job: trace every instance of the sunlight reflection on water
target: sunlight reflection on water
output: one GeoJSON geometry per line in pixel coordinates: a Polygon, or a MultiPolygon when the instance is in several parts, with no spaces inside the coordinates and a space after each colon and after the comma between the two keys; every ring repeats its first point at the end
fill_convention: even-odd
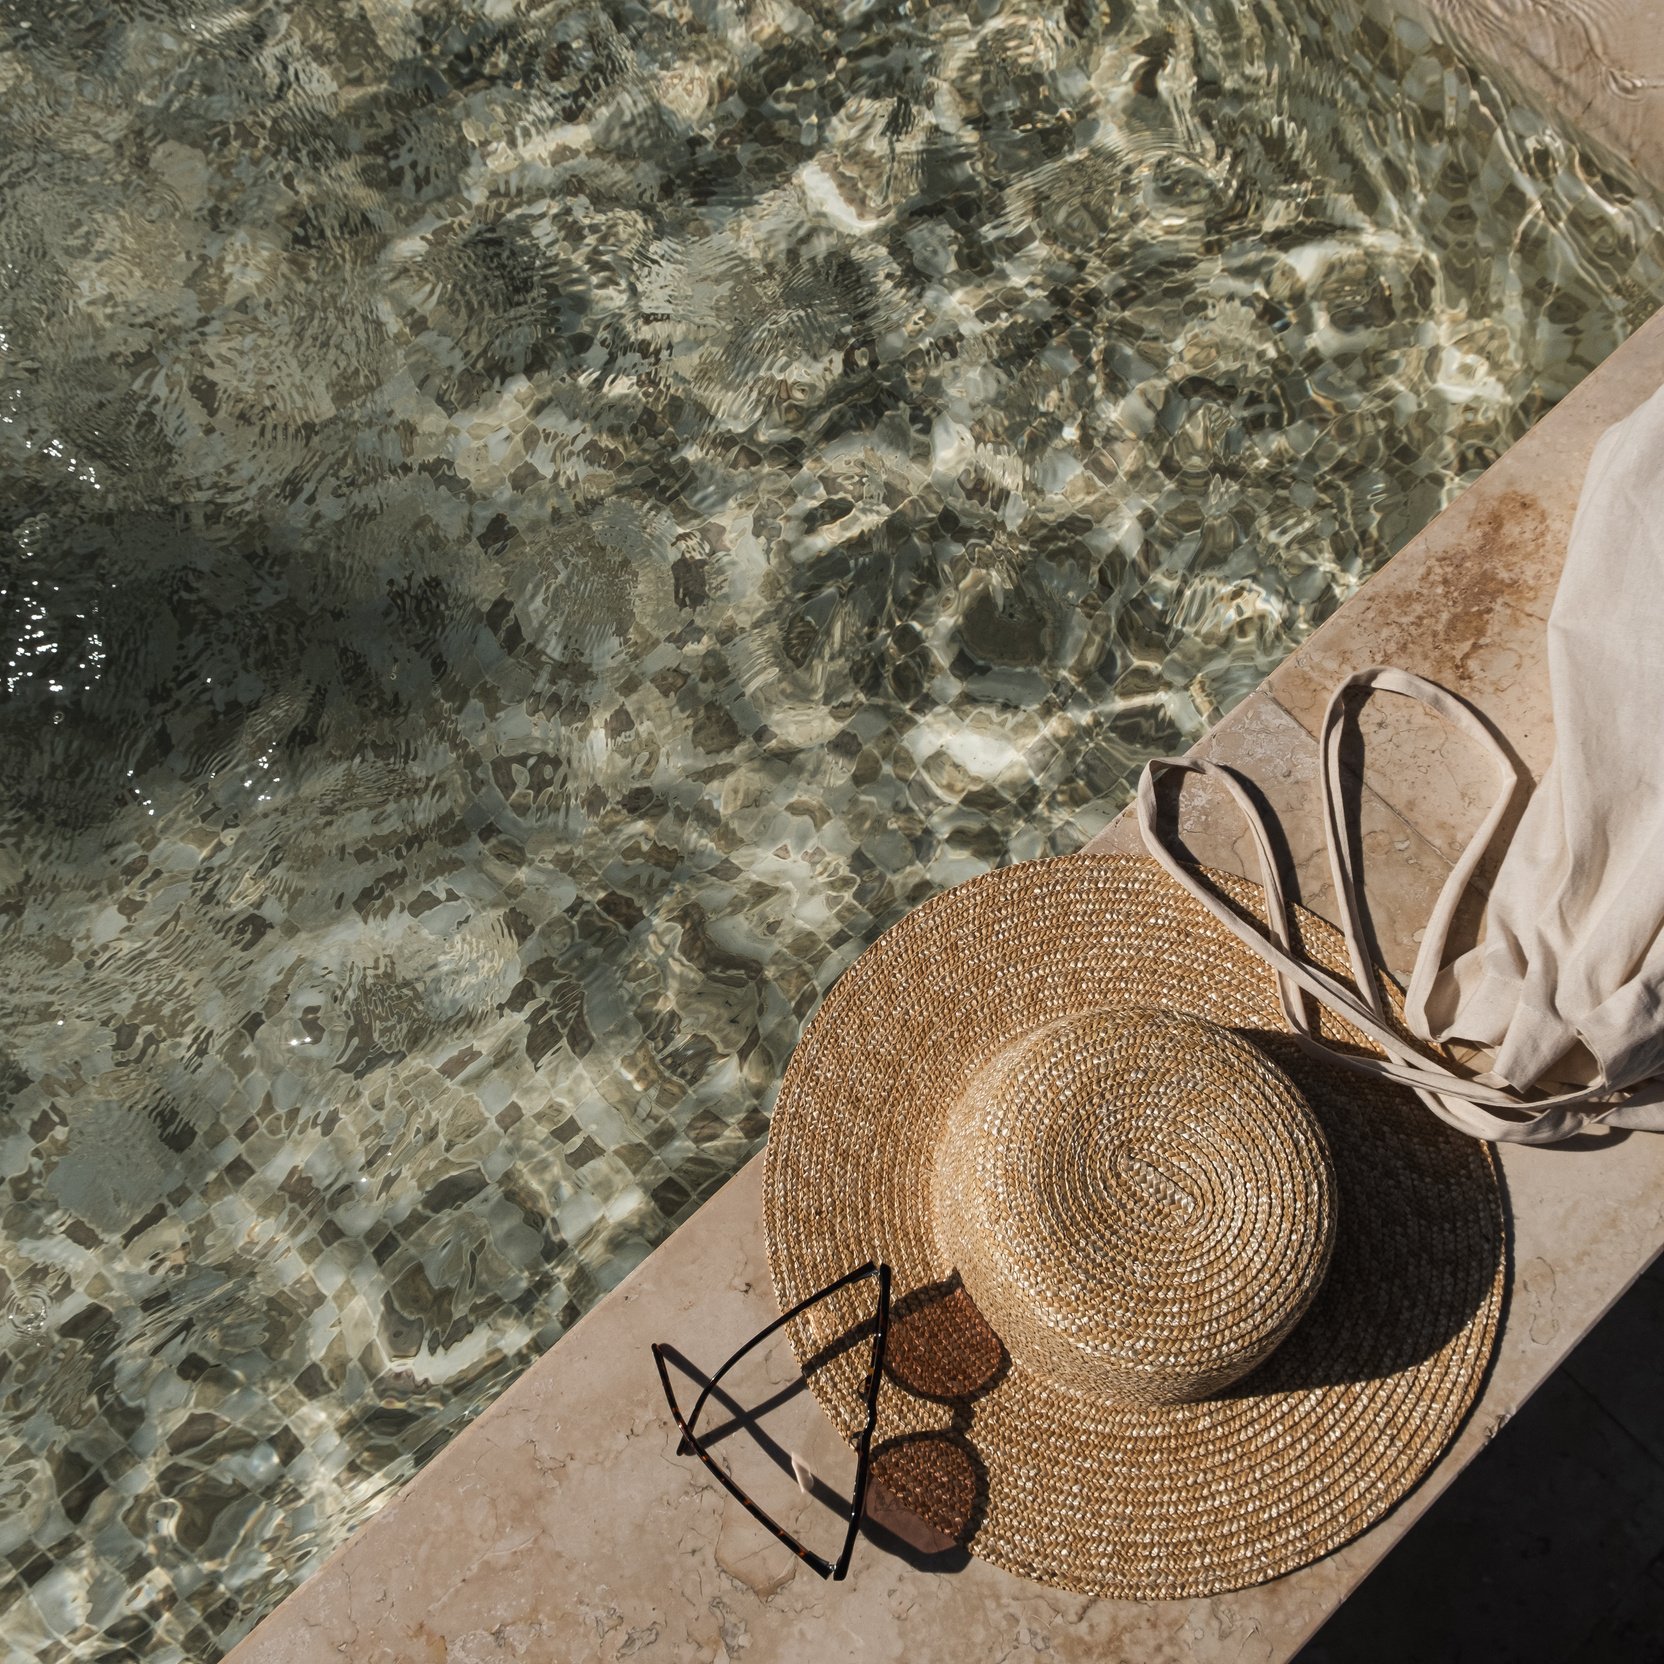
{"type": "Polygon", "coordinates": [[[0,789],[1,1146],[0,1615],[10,1644],[71,1659],[214,1657],[760,1143],[776,1077],[815,999],[862,946],[925,894],[995,863],[1075,846],[1119,807],[1145,757],[1183,748],[1653,308],[1664,288],[1657,216],[1568,140],[1440,50],[1343,5],[1085,0],[833,11],[815,4],[423,6],[11,2],[0,16],[0,789]]]}

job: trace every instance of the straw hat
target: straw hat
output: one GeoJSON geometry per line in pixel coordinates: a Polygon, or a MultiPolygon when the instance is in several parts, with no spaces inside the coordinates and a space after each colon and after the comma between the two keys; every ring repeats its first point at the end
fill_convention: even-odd
{"type": "MultiPolygon", "coordinates": [[[[895,1296],[873,1471],[906,1507],[1002,1567],[1071,1590],[1118,1598],[1194,1598],[1266,1580],[1326,1553],[1368,1526],[1409,1490],[1447,1444],[1474,1400],[1496,1335],[1504,1285],[1503,1217],[1493,1151],[1432,1118],[1410,1094],[1309,1058],[1289,1040],[1267,970],[1152,862],[1083,854],[1011,867],[962,884],[917,908],[861,957],[828,994],[792,1058],[776,1108],[765,1163],[765,1222],[775,1291],[785,1309],[871,1257],[893,1267],[895,1296]]],[[[835,1299],[816,1305],[791,1327],[798,1358],[833,1355],[809,1380],[834,1423],[852,1438],[860,1423],[864,1360],[835,1346],[853,1316],[835,1299]]],[[[1326,968],[1346,974],[1340,934],[1297,909],[1299,945],[1326,968]]],[[[1259,917],[1259,888],[1221,873],[1208,877],[1236,906],[1259,917]]],[[[1363,1039],[1326,1016],[1324,1038],[1364,1049],[1363,1039]]]]}

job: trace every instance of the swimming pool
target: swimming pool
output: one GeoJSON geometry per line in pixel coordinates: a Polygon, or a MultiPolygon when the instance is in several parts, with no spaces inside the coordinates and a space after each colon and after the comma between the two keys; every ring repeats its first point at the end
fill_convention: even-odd
{"type": "Polygon", "coordinates": [[[18,1656],[212,1658],[761,1143],[774,1084],[806,1012],[858,949],[919,898],[989,865],[1078,844],[1122,803],[1144,758],[1190,741],[1664,297],[1659,217],[1573,142],[1440,49],[1349,4],[957,4],[261,5],[12,2],[0,17],[0,805],[0,1277],[0,1633],[18,1656]]]}

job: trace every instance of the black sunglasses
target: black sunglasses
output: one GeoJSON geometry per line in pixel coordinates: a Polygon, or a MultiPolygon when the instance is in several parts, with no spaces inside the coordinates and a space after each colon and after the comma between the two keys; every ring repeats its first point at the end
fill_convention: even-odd
{"type": "Polygon", "coordinates": [[[669,1407],[681,1435],[678,1452],[697,1456],[724,1488],[764,1526],[823,1578],[842,1580],[846,1575],[866,1506],[872,1436],[875,1428],[890,1314],[891,1271],[888,1265],[870,1262],[851,1271],[788,1310],[748,1340],[705,1383],[689,1416],[683,1416],[671,1384],[664,1345],[653,1343],[652,1352],[669,1407]],[[855,1444],[856,1464],[853,1494],[848,1503],[846,1537],[836,1561],[830,1561],[808,1548],[758,1506],[701,1444],[694,1430],[705,1407],[723,1378],[761,1343],[817,1303],[863,1281],[876,1278],[878,1291],[871,1358],[863,1394],[864,1420],[855,1444]]]}

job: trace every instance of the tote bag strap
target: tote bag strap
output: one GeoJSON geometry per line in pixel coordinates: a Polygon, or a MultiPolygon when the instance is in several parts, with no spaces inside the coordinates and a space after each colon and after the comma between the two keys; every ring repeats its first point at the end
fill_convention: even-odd
{"type": "Polygon", "coordinates": [[[1557,1141],[1615,1112],[1614,1089],[1603,1075],[1586,1088],[1532,1099],[1499,1082],[1463,1075],[1411,1045],[1394,1026],[1364,945],[1356,870],[1340,811],[1346,784],[1340,759],[1344,700],[1356,688],[1378,688],[1418,700],[1484,749],[1496,766],[1499,789],[1495,800],[1443,885],[1425,930],[1405,999],[1407,1019],[1424,1028],[1426,1004],[1442,965],[1450,927],[1463,893],[1506,812],[1516,777],[1506,754],[1471,708],[1441,687],[1409,672],[1377,666],[1348,676],[1329,699],[1320,736],[1322,822],[1345,940],[1356,984],[1353,988],[1296,950],[1288,911],[1266,827],[1256,806],[1232,771],[1212,762],[1156,758],[1145,766],[1136,800],[1139,826],[1147,850],[1178,883],[1275,972],[1283,1015],[1302,1050],[1355,1071],[1411,1088],[1434,1113],[1454,1127],[1491,1141],[1539,1144],[1557,1141]],[[1266,928],[1240,914],[1175,856],[1157,829],[1157,781],[1165,774],[1194,774],[1219,782],[1238,809],[1251,835],[1265,896],[1266,928]],[[1381,1048],[1386,1057],[1361,1056],[1332,1047],[1320,1034],[1311,1000],[1329,1008],[1381,1048]]]}

